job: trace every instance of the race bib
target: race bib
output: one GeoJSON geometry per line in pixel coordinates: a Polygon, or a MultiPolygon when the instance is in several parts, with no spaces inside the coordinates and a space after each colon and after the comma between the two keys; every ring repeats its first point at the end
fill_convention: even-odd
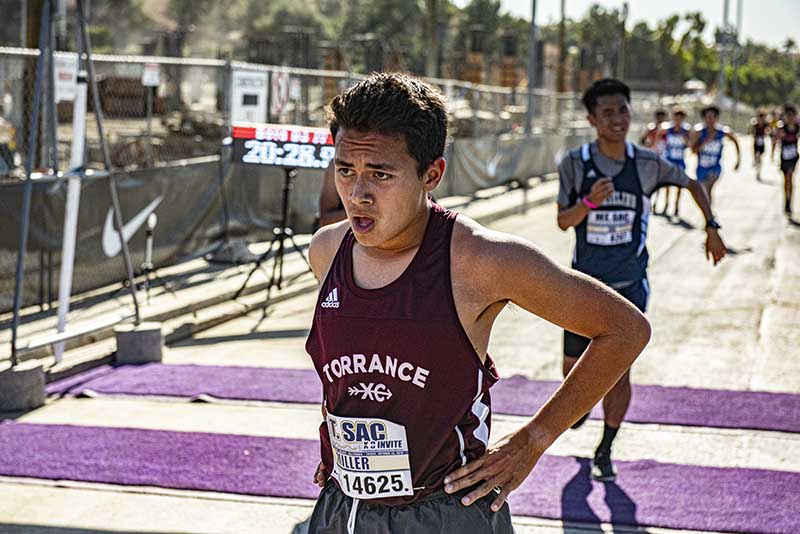
{"type": "Polygon", "coordinates": [[[755,145],[759,147],[763,147],[765,144],[765,142],[764,137],[758,136],[756,137],[755,138],[755,145]]]}
{"type": "Polygon", "coordinates": [[[587,242],[594,245],[611,246],[629,243],[633,241],[633,228],[636,212],[632,210],[595,210],[589,212],[587,223],[587,242]]]}
{"type": "Polygon", "coordinates": [[[345,494],[353,498],[364,499],[374,499],[413,495],[412,479],[409,460],[409,451],[405,427],[383,419],[374,418],[340,417],[327,413],[327,424],[334,457],[334,468],[332,474],[345,494]]]}
{"type": "Polygon", "coordinates": [[[722,145],[721,141],[714,140],[707,143],[699,156],[699,166],[706,168],[714,167],[718,165],[722,149],[722,145]]]}
{"type": "Polygon", "coordinates": [[[684,147],[683,146],[679,147],[670,147],[669,152],[669,158],[673,160],[682,160],[684,153],[684,147]]]}
{"type": "Polygon", "coordinates": [[[798,153],[797,144],[787,144],[782,146],[782,150],[781,155],[783,160],[789,160],[794,159],[798,157],[798,153]]]}

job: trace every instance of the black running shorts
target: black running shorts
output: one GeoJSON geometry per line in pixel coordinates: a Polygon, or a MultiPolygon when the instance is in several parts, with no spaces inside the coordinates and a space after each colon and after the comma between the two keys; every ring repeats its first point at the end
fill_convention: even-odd
{"type": "Polygon", "coordinates": [[[796,167],[798,162],[798,158],[794,158],[790,159],[781,159],[780,169],[784,173],[792,172],[796,167]]]}
{"type": "Polygon", "coordinates": [[[360,500],[357,505],[355,517],[350,517],[354,502],[352,498],[345,495],[333,481],[329,481],[321,491],[309,522],[308,534],[348,534],[348,521],[353,533],[376,534],[433,534],[448,533],[493,534],[513,534],[510,511],[507,503],[497,512],[492,512],[490,507],[497,494],[492,492],[467,507],[459,501],[469,490],[465,490],[456,494],[446,494],[442,491],[431,494],[408,506],[387,506],[360,500]]]}
{"type": "MultiPolygon", "coordinates": [[[[635,305],[641,312],[645,313],[649,297],[649,284],[646,278],[616,291],[621,295],[635,305]]],[[[573,357],[580,357],[589,345],[590,339],[566,330],[564,330],[564,341],[563,339],[564,354],[573,357]]]]}

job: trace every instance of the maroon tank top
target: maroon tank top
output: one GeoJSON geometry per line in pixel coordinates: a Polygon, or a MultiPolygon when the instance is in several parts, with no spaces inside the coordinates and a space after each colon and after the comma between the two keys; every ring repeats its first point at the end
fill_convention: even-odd
{"type": "Polygon", "coordinates": [[[407,504],[442,488],[443,478],[452,471],[484,453],[488,444],[491,420],[490,387],[499,379],[490,357],[482,364],[457,316],[451,285],[450,246],[456,214],[431,202],[430,215],[421,246],[404,272],[394,282],[373,291],[358,287],[354,281],[352,255],[355,237],[348,229],[319,292],[311,331],[306,346],[322,382],[328,419],[320,425],[321,459],[345,494],[391,506],[407,504]]]}

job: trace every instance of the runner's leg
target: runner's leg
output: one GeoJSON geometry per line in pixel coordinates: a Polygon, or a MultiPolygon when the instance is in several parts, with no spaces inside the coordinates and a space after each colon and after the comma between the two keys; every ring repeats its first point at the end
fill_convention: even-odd
{"type": "Polygon", "coordinates": [[[702,182],[705,188],[709,198],[709,203],[711,204],[713,199],[712,196],[712,191],[714,186],[719,178],[719,174],[713,173],[708,173],[706,181],[702,182]]]}
{"type": "MultiPolygon", "coordinates": [[[[568,331],[564,331],[564,350],[562,364],[562,369],[563,375],[565,378],[577,362],[580,356],[586,349],[590,343],[589,339],[578,335],[568,331]]],[[[572,425],[571,429],[576,429],[583,425],[590,415],[588,412],[572,425]]]]}
{"type": "Polygon", "coordinates": [[[787,216],[791,216],[791,212],[793,188],[793,174],[796,166],[784,166],[783,172],[784,176],[784,183],[785,203],[784,210],[787,216]]]}
{"type": "Polygon", "coordinates": [[[619,428],[623,420],[629,406],[631,398],[631,394],[630,371],[627,371],[603,399],[604,421],[610,426],[614,428],[619,428]]]}
{"type": "Polygon", "coordinates": [[[754,150],[754,165],[756,172],[756,177],[757,181],[761,181],[761,168],[763,151],[763,147],[756,146],[754,150]]]}

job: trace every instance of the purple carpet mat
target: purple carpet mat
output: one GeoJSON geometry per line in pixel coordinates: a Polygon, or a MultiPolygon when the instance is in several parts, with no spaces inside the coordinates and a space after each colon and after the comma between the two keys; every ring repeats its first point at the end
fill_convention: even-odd
{"type": "MultiPolygon", "coordinates": [[[[47,385],[47,393],[53,395],[154,395],[208,400],[213,398],[237,400],[276,401],[294,403],[319,403],[321,399],[321,386],[314,370],[300,369],[216,366],[146,364],[140,366],[102,367],[47,385]]],[[[800,433],[800,395],[778,393],[633,385],[633,401],[626,417],[629,422],[778,431],[800,433]]],[[[492,390],[494,413],[528,416],[534,414],[557,388],[560,382],[531,380],[519,375],[501,380],[492,390]]],[[[601,407],[597,406],[592,413],[593,418],[602,419],[601,407]]]]}
{"type": "MultiPolygon", "coordinates": [[[[9,476],[212,491],[240,494],[314,499],[320,490],[310,482],[320,453],[317,441],[219,434],[0,422],[0,475],[9,476]]],[[[511,509],[514,514],[568,521],[744,533],[793,534],[800,532],[800,473],[748,469],[716,468],[657,463],[652,461],[618,462],[618,483],[601,483],[590,480],[588,458],[544,456],[526,482],[511,495],[511,509]]]]}

